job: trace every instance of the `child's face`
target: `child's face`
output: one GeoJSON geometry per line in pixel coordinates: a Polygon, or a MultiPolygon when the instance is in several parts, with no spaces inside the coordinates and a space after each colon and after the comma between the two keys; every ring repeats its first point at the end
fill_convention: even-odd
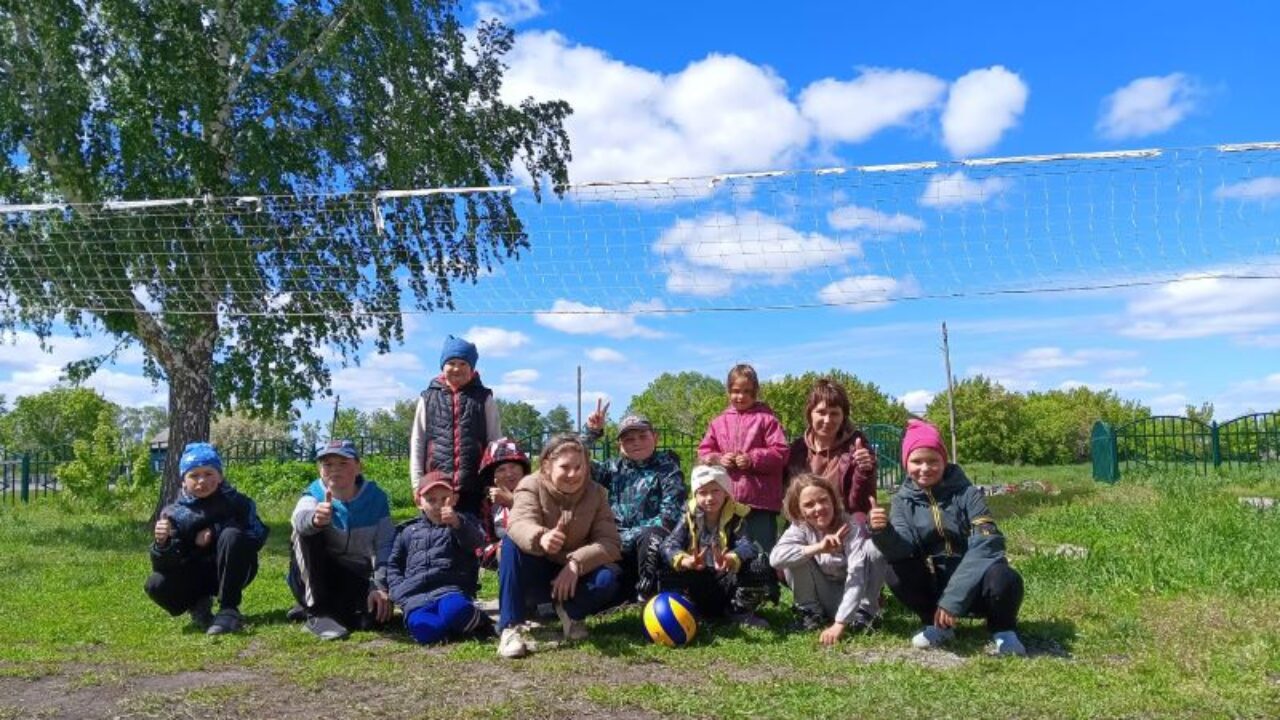
{"type": "Polygon", "coordinates": [[[712,516],[717,515],[727,500],[728,496],[718,483],[712,482],[698,488],[694,493],[697,506],[704,514],[712,516]]]}
{"type": "Polygon", "coordinates": [[[493,475],[495,485],[507,491],[513,491],[516,486],[523,477],[524,473],[523,466],[517,462],[505,462],[498,465],[495,469],[493,475]]]}
{"type": "Polygon", "coordinates": [[[201,466],[189,470],[183,477],[183,487],[192,496],[203,499],[216,492],[222,481],[222,473],[212,466],[201,466]]]}
{"type": "Polygon", "coordinates": [[[753,383],[748,379],[744,377],[735,377],[731,383],[729,389],[729,398],[731,406],[740,411],[745,411],[754,405],[756,401],[756,390],[753,383]]]}
{"type": "Polygon", "coordinates": [[[652,430],[644,429],[635,429],[627,432],[620,436],[619,441],[622,455],[633,462],[644,462],[652,456],[656,447],[656,435],[652,430]]]}
{"type": "Polygon", "coordinates": [[[802,489],[799,495],[799,507],[801,515],[807,523],[817,530],[824,532],[829,529],[835,517],[835,510],[830,493],[826,489],[816,486],[810,486],[802,489]]]}
{"type": "Polygon", "coordinates": [[[464,386],[471,381],[474,375],[474,371],[471,365],[464,360],[458,358],[454,358],[449,360],[443,365],[442,370],[447,384],[456,389],[464,386]]]}
{"type": "Polygon", "coordinates": [[[820,402],[811,411],[809,420],[814,433],[818,438],[827,441],[833,441],[844,424],[844,411],[838,406],[820,402]]]}
{"type": "Polygon", "coordinates": [[[551,459],[549,473],[552,483],[558,491],[567,494],[573,493],[582,487],[587,477],[587,471],[582,453],[575,449],[567,449],[551,459]]]}
{"type": "Polygon", "coordinates": [[[450,505],[456,502],[456,494],[452,490],[441,485],[436,485],[418,495],[418,507],[425,513],[434,518],[438,518],[440,512],[446,505],[450,505]]]}
{"type": "Polygon", "coordinates": [[[318,463],[320,476],[327,488],[340,498],[348,498],[354,491],[357,477],[361,471],[360,461],[338,455],[329,455],[320,459],[318,463]]]}
{"type": "Polygon", "coordinates": [[[943,457],[937,450],[930,448],[917,448],[910,453],[907,462],[907,472],[920,488],[929,488],[939,484],[946,466],[943,457]]]}

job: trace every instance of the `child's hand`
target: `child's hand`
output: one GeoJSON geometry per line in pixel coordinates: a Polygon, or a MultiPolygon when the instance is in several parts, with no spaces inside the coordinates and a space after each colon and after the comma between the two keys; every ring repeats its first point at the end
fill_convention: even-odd
{"type": "Polygon", "coordinates": [[[212,543],[213,537],[213,532],[212,528],[204,528],[195,536],[195,546],[202,548],[208,547],[212,543]]]}
{"type": "Polygon", "coordinates": [[[572,599],[576,593],[576,588],[579,576],[577,562],[570,559],[556,576],[552,583],[551,594],[553,601],[562,602],[572,599]]]}
{"type": "Polygon", "coordinates": [[[511,507],[513,504],[513,497],[511,492],[498,486],[489,488],[489,498],[492,503],[505,507],[511,507]]]}
{"type": "Polygon", "coordinates": [[[175,533],[175,529],[171,519],[166,515],[162,515],[156,523],[154,527],[154,540],[156,545],[161,546],[167,544],[169,540],[175,533]]]}
{"type": "Polygon", "coordinates": [[[955,627],[955,617],[947,611],[940,607],[935,609],[934,621],[934,625],[941,629],[948,629],[955,627]]]}
{"type": "Polygon", "coordinates": [[[742,470],[749,471],[753,465],[751,458],[747,453],[737,453],[737,467],[742,470]]]}
{"type": "Polygon", "coordinates": [[[374,617],[378,623],[386,623],[391,617],[393,608],[387,592],[379,589],[374,589],[368,594],[367,601],[367,609],[374,617]]]}
{"type": "Polygon", "coordinates": [[[819,637],[820,643],[825,646],[830,646],[838,643],[845,630],[845,625],[839,622],[835,622],[830,626],[823,630],[819,637]]]}
{"type": "Polygon", "coordinates": [[[604,403],[602,399],[598,397],[596,410],[588,416],[586,423],[588,430],[595,432],[599,432],[603,431],[608,414],[610,403],[604,403]]]}
{"type": "Polygon", "coordinates": [[[855,439],[852,460],[856,467],[864,471],[874,471],[876,467],[876,460],[874,454],[866,446],[862,438],[859,437],[855,439]]]}
{"type": "Polygon", "coordinates": [[[712,554],[713,564],[714,568],[717,573],[725,573],[729,572],[733,569],[733,565],[729,552],[722,553],[717,550],[713,549],[712,554]]]}
{"type": "Polygon", "coordinates": [[[843,553],[843,548],[844,542],[850,531],[850,526],[846,523],[841,526],[836,532],[825,535],[818,543],[820,549],[817,554],[834,554],[843,553]]]}
{"type": "Polygon", "coordinates": [[[543,550],[549,555],[554,554],[559,552],[563,546],[566,539],[565,529],[567,518],[563,514],[555,527],[543,534],[540,540],[540,544],[543,550]]]}
{"type": "Polygon", "coordinates": [[[871,508],[868,517],[868,522],[869,526],[872,531],[880,531],[888,528],[888,515],[886,510],[878,506],[874,494],[870,499],[871,508]]]}
{"type": "Polygon", "coordinates": [[[455,528],[459,527],[460,523],[460,519],[454,509],[455,496],[451,494],[444,502],[440,510],[440,523],[455,528]]]}
{"type": "Polygon", "coordinates": [[[332,523],[332,492],[326,488],[324,501],[317,504],[312,519],[312,526],[319,528],[325,527],[332,523]]]}
{"type": "Polygon", "coordinates": [[[680,559],[678,564],[681,570],[688,571],[702,570],[703,564],[700,555],[686,555],[680,559]]]}

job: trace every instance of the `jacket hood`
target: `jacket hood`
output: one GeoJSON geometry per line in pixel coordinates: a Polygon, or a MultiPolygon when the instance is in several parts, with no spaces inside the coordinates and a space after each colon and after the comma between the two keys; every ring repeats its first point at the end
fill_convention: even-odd
{"type": "MultiPolygon", "coordinates": [[[[951,496],[962,492],[972,484],[960,466],[949,462],[945,469],[941,480],[931,491],[934,497],[938,499],[951,496]]],[[[925,490],[919,487],[914,480],[907,476],[897,493],[904,498],[923,501],[925,490]]]]}

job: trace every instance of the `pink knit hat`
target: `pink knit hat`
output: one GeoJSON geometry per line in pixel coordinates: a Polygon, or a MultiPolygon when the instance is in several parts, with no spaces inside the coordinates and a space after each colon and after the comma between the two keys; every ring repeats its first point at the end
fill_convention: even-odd
{"type": "Polygon", "coordinates": [[[910,419],[907,424],[902,443],[901,460],[905,467],[911,452],[919,448],[930,448],[938,452],[946,463],[948,455],[939,431],[935,426],[923,420],[915,419],[910,419]]]}

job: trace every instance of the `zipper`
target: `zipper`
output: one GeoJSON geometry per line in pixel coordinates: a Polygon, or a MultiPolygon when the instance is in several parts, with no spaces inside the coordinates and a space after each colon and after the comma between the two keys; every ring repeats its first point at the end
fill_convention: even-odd
{"type": "Polygon", "coordinates": [[[950,557],[954,555],[952,546],[945,532],[943,524],[941,511],[930,488],[924,488],[924,491],[929,501],[930,509],[936,529],[943,541],[946,554],[950,557]]]}

